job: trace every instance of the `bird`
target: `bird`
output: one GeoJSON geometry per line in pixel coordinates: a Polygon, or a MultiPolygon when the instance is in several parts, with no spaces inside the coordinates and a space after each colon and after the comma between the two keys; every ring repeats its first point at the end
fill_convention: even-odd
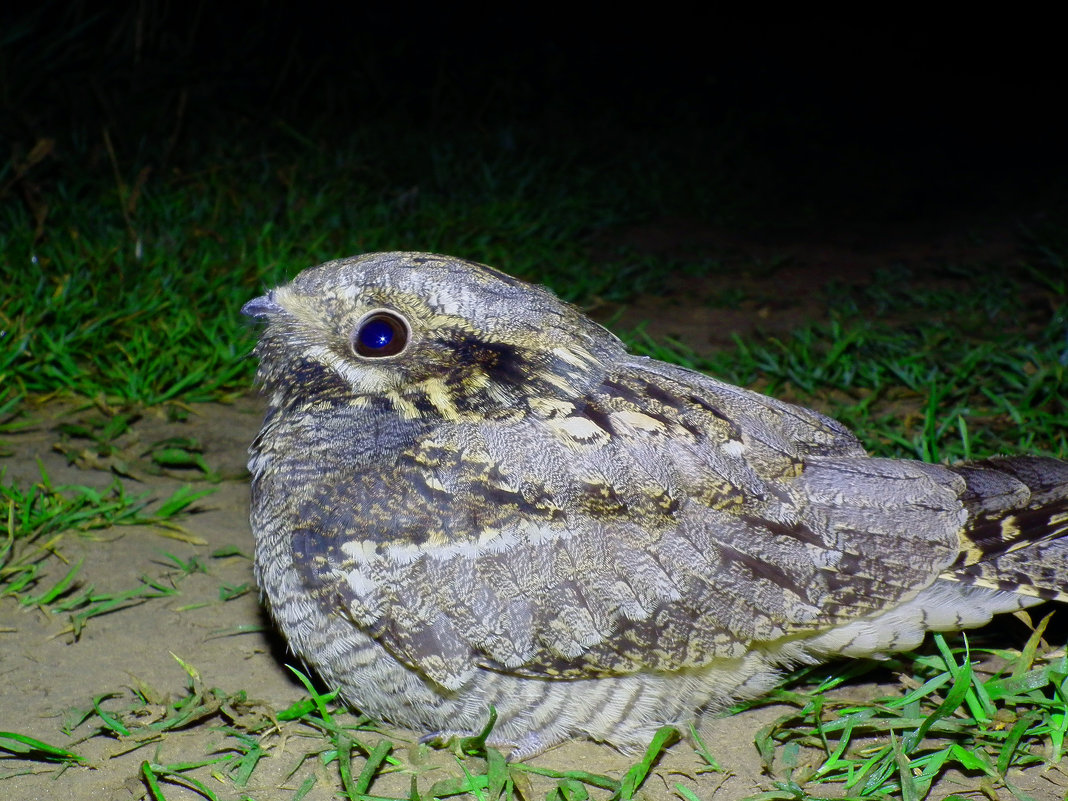
{"type": "Polygon", "coordinates": [[[475,734],[497,715],[486,741],[521,761],[575,737],[602,742],[628,753],[644,747],[662,726],[682,727],[771,690],[787,668],[842,657],[882,657],[918,646],[927,632],[979,627],[996,615],[1068,595],[1068,463],[1050,457],[1004,456],[950,465],[870,456],[852,431],[828,416],[682,367],[629,353],[613,334],[547,290],[485,265],[432,253],[386,252],[328,261],[246,303],[241,311],[264,324],[254,351],[267,411],[249,454],[255,575],[270,614],[295,654],[361,713],[438,739],[475,734]]]}

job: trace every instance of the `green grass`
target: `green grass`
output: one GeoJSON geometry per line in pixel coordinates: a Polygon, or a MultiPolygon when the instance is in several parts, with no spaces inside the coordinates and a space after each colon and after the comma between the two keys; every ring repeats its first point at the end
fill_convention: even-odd
{"type": "MultiPolygon", "coordinates": [[[[142,525],[164,527],[166,532],[181,539],[193,539],[177,523],[198,500],[213,491],[182,487],[154,505],[146,493],[131,497],[122,482],[115,478],[104,491],[80,485],[55,486],[42,467],[41,480],[27,487],[5,480],[4,470],[0,470],[0,508],[3,514],[3,540],[0,544],[0,599],[9,598],[26,607],[37,607],[51,615],[67,615],[70,633],[77,639],[89,619],[142,603],[147,600],[174,595],[176,590],[171,580],[141,576],[136,586],[124,591],[101,593],[81,575],[82,561],[71,563],[63,556],[63,539],[72,532],[86,533],[121,525],[142,525]]],[[[180,573],[188,573],[187,565],[166,553],[180,573]]]]}
{"type": "Polygon", "coordinates": [[[594,265],[584,247],[591,236],[630,213],[625,204],[599,206],[595,177],[551,158],[509,159],[483,156],[475,171],[469,170],[471,153],[429,152],[415,166],[407,163],[412,152],[422,152],[418,143],[372,146],[373,134],[325,154],[287,150],[244,160],[225,153],[200,171],[152,177],[141,183],[97,177],[53,184],[44,228],[37,229],[33,207],[11,202],[0,208],[0,272],[7,290],[0,300],[0,383],[26,393],[64,392],[116,401],[157,404],[177,399],[191,402],[222,399],[247,391],[254,366],[246,357],[253,343],[254,329],[238,316],[242,302],[310,265],[334,257],[375,250],[422,249],[466,255],[551,284],[572,300],[631,296],[654,286],[656,265],[629,262],[626,254],[594,265]],[[393,166],[398,174],[377,174],[393,166]]]}
{"type": "Polygon", "coordinates": [[[744,707],[783,703],[797,708],[763,728],[755,738],[768,774],[782,777],[778,785],[781,794],[768,794],[767,798],[807,798],[825,783],[841,783],[849,797],[865,798],[887,796],[912,800],[927,798],[932,784],[951,768],[979,777],[990,787],[1003,786],[1016,798],[1027,799],[1027,793],[1014,787],[1009,769],[1040,765],[1055,767],[1064,755],[1064,738],[1068,723],[1068,665],[1063,650],[1044,656],[1040,643],[1049,618],[1042,620],[1020,652],[992,649],[982,655],[1000,667],[991,673],[975,669],[979,662],[965,637],[963,647],[950,647],[942,635],[933,636],[935,651],[902,656],[880,667],[894,669],[909,692],[858,703],[829,693],[871,667],[871,663],[855,663],[804,689],[780,689],[744,707]],[[802,760],[804,748],[820,758],[802,760]]]}
{"type": "Polygon", "coordinates": [[[764,336],[737,342],[734,350],[701,357],[680,343],[653,341],[641,331],[624,334],[634,351],[683,364],[740,385],[760,388],[769,394],[821,409],[856,431],[873,454],[936,461],[956,461],[998,453],[1068,454],[1068,320],[1064,294],[1043,293],[1023,275],[994,266],[972,270],[968,280],[982,284],[982,291],[970,293],[958,281],[952,289],[925,290],[922,277],[899,271],[880,273],[869,287],[848,291],[830,287],[829,322],[799,326],[786,337],[764,336]],[[1038,299],[1054,305],[1053,311],[1028,307],[1038,299]]]}
{"type": "Polygon", "coordinates": [[[70,746],[61,747],[12,732],[0,732],[0,750],[39,763],[92,767],[76,749],[92,737],[112,740],[109,759],[141,750],[150,751],[140,766],[150,799],[167,799],[169,784],[189,788],[210,801],[229,796],[210,789],[220,781],[240,793],[259,778],[256,772],[264,758],[278,751],[281,743],[290,743],[281,757],[289,763],[284,777],[294,800],[302,798],[320,782],[323,772],[309,768],[315,764],[330,769],[341,799],[379,798],[385,801],[458,797],[514,799],[529,798],[533,781],[549,788],[544,798],[559,801],[591,797],[590,790],[602,797],[627,801],[636,797],[662,753],[679,739],[678,733],[666,726],[620,779],[579,769],[559,770],[508,762],[500,752],[483,744],[490,727],[480,735],[437,749],[446,758],[431,766],[426,759],[429,746],[417,746],[424,755],[416,760],[394,756],[407,745],[384,737],[370,718],[355,715],[335,700],[335,693],[321,694],[302,672],[292,669],[308,694],[279,711],[248,697],[244,691],[230,692],[207,686],[196,668],[178,658],[188,677],[185,691],[173,699],[140,682],[130,689],[93,698],[83,709],[71,709],[62,727],[70,746]],[[172,739],[180,739],[182,732],[201,726],[215,732],[217,744],[210,753],[177,762],[159,762],[161,753],[174,751],[172,739]],[[375,785],[400,776],[407,792],[403,795],[382,795],[375,785]]]}
{"type": "MultiPolygon", "coordinates": [[[[207,686],[195,667],[179,660],[189,677],[185,691],[172,699],[144,684],[92,699],[84,708],[70,711],[63,727],[68,743],[58,746],[11,732],[0,732],[0,749],[31,763],[92,767],[77,748],[91,738],[107,738],[110,758],[145,750],[140,769],[151,799],[165,800],[172,785],[184,786],[213,801],[260,785],[259,771],[268,755],[285,760],[285,797],[300,799],[328,776],[340,798],[392,801],[454,797],[562,800],[596,798],[622,801],[640,797],[641,786],[679,733],[665,727],[630,768],[617,778],[578,768],[557,769],[507,762],[501,753],[484,745],[484,735],[438,747],[437,759],[428,758],[428,746],[413,747],[383,735],[369,718],[354,715],[295,669],[308,694],[278,711],[240,691],[231,692],[207,686]],[[202,755],[190,755],[181,733],[198,728],[213,732],[215,745],[202,755]],[[163,760],[177,751],[184,754],[182,761],[163,760]]],[[[1032,796],[1015,785],[1012,768],[1057,765],[1063,755],[1068,724],[1068,663],[1063,652],[1046,653],[1041,640],[1049,618],[1042,620],[1020,652],[994,648],[982,654],[987,665],[979,671],[976,650],[951,646],[938,634],[932,651],[901,655],[887,666],[900,674],[908,692],[862,702],[842,697],[849,681],[871,670],[874,663],[853,661],[843,668],[805,668],[789,685],[738,709],[773,704],[796,707],[759,731],[755,741],[776,789],[753,796],[754,801],[822,799],[823,784],[843,784],[846,798],[900,798],[911,801],[927,798],[933,784],[952,767],[978,779],[990,790],[1000,787],[1020,801],[1032,801],[1032,796]]],[[[694,743],[706,765],[675,772],[674,791],[687,801],[700,797],[687,785],[703,773],[723,771],[694,732],[694,743]]]]}

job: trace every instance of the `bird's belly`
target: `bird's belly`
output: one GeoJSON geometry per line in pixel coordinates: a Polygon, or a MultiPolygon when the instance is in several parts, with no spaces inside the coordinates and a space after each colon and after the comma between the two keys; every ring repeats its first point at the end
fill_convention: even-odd
{"type": "Polygon", "coordinates": [[[324,610],[302,584],[288,553],[257,554],[257,577],[267,596],[272,614],[294,651],[318,674],[329,689],[339,688],[346,701],[363,713],[425,734],[468,735],[479,732],[487,723],[491,706],[497,711],[497,722],[487,742],[493,745],[511,747],[513,759],[535,755],[571,737],[588,737],[628,750],[644,747],[659,727],[669,724],[683,724],[693,719],[695,710],[719,698],[757,695],[773,684],[776,673],[758,652],[739,659],[725,660],[704,670],[682,673],[643,673],[581,680],[554,680],[516,676],[487,669],[476,670],[470,682],[457,690],[446,690],[397,660],[378,642],[336,609],[324,610]]]}

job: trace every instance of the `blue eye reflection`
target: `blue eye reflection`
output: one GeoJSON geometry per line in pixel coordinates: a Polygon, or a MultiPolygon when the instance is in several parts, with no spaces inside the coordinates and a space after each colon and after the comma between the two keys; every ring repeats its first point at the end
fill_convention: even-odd
{"type": "Polygon", "coordinates": [[[367,317],[359,326],[354,336],[354,349],[357,355],[368,357],[379,357],[395,355],[403,350],[408,341],[408,330],[403,320],[393,313],[380,312],[367,317]]]}
{"type": "Polygon", "coordinates": [[[363,346],[369,349],[379,350],[385,347],[390,343],[394,336],[394,331],[392,326],[383,320],[372,320],[360,329],[360,341],[363,346]]]}

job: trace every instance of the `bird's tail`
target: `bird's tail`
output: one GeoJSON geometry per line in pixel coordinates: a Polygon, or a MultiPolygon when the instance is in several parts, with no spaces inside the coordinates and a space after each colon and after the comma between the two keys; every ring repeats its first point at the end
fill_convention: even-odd
{"type": "Polygon", "coordinates": [[[961,498],[970,516],[961,534],[961,554],[956,563],[943,574],[943,578],[1039,598],[1068,602],[1068,462],[1042,457],[999,457],[954,465],[948,468],[961,476],[968,486],[961,498]]]}

